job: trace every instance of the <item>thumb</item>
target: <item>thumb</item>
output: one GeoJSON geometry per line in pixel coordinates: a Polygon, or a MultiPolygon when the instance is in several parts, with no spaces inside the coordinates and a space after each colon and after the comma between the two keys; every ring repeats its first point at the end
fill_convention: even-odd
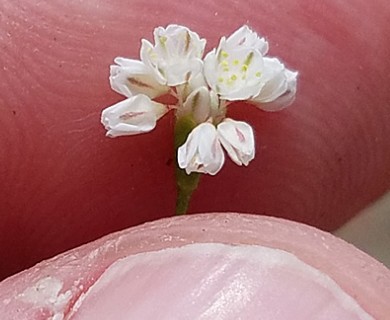
{"type": "Polygon", "coordinates": [[[388,314],[390,271],[373,259],[339,239],[314,228],[280,219],[239,214],[218,214],[214,213],[171,218],[157,221],[110,235],[41,263],[0,283],[0,315],[2,319],[130,319],[239,319],[352,319],[385,319],[388,314]]]}

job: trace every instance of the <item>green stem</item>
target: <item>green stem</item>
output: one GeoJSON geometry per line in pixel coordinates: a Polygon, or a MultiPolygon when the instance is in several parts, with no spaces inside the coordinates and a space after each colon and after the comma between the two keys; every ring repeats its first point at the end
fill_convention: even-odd
{"type": "Polygon", "coordinates": [[[187,213],[192,194],[197,188],[200,177],[200,173],[192,173],[189,175],[182,169],[178,168],[176,169],[177,189],[176,214],[177,215],[182,215],[187,213]]]}
{"type": "MultiPolygon", "coordinates": [[[[184,169],[180,169],[176,160],[176,174],[177,190],[176,215],[182,215],[187,213],[189,204],[192,194],[196,189],[198,185],[200,177],[200,173],[192,173],[188,175],[184,169]]],[[[187,116],[177,119],[175,126],[174,133],[175,160],[177,158],[177,152],[179,147],[183,145],[186,141],[188,136],[192,130],[192,129],[196,127],[196,123],[191,116],[187,116]]]]}

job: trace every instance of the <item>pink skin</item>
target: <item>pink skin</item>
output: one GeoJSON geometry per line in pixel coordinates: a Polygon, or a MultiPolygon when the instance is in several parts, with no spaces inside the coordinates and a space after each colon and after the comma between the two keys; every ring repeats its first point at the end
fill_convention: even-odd
{"type": "Polygon", "coordinates": [[[208,50],[216,45],[220,36],[229,34],[246,22],[270,41],[270,54],[280,57],[290,68],[300,71],[297,101],[291,108],[279,113],[266,113],[246,105],[235,105],[228,111],[231,117],[249,122],[256,130],[257,158],[245,169],[228,162],[216,177],[204,177],[191,205],[190,212],[217,211],[255,212],[283,217],[311,224],[327,230],[335,229],[390,187],[389,103],[390,95],[388,88],[390,69],[388,34],[390,11],[387,0],[365,1],[346,1],[276,0],[271,2],[251,1],[160,1],[90,0],[14,1],[0,0],[1,21],[0,115],[0,234],[1,278],[27,267],[40,260],[115,230],[173,214],[175,199],[173,144],[173,113],[160,120],[154,133],[134,137],[109,139],[99,121],[102,109],[123,99],[109,88],[108,68],[116,56],[138,58],[141,38],[152,39],[153,27],[175,23],[186,25],[208,40],[208,50]]]}
{"type": "MultiPolygon", "coordinates": [[[[155,262],[142,266],[143,270],[138,276],[117,282],[112,292],[99,292],[94,296],[89,293],[79,309],[74,306],[81,294],[87,292],[92,285],[101,283],[103,273],[118,259],[140,253],[180,247],[193,243],[212,243],[257,245],[284,250],[292,254],[305,263],[327,275],[367,313],[376,319],[387,319],[389,308],[388,302],[390,298],[390,271],[372,258],[343,241],[329,234],[305,225],[280,219],[240,214],[202,214],[160,220],[109,235],[103,238],[55,257],[0,283],[0,318],[5,320],[10,319],[46,319],[55,312],[67,315],[77,309],[80,314],[73,319],[110,319],[102,314],[91,316],[96,310],[96,299],[106,305],[101,312],[118,312],[122,316],[128,309],[118,310],[121,306],[116,299],[109,300],[119,292],[130,299],[138,299],[133,308],[137,308],[140,313],[138,317],[126,317],[141,319],[171,319],[165,315],[172,309],[179,315],[184,316],[184,311],[193,314],[197,312],[192,306],[201,301],[207,306],[214,297],[208,296],[210,287],[216,287],[223,291],[229,279],[228,275],[233,271],[247,279],[237,261],[220,278],[211,264],[208,271],[197,281],[191,280],[192,274],[198,272],[194,266],[199,262],[193,259],[189,266],[190,270],[182,270],[178,267],[186,258],[178,259],[165,269],[154,269],[155,262]],[[42,287],[31,295],[31,288],[49,276],[64,285],[54,296],[63,294],[66,301],[60,305],[54,306],[49,299],[40,298],[49,287],[42,287]],[[185,306],[186,294],[192,288],[198,288],[200,283],[204,283],[200,295],[195,295],[191,303],[185,306]],[[171,281],[162,283],[166,274],[172,274],[171,281]],[[149,300],[156,302],[152,307],[146,307],[149,300]],[[178,289],[167,296],[166,292],[171,292],[171,287],[178,289]]],[[[264,319],[278,319],[277,310],[286,307],[286,301],[291,300],[291,296],[285,292],[295,282],[296,294],[303,294],[296,302],[309,307],[317,298],[313,286],[306,282],[302,293],[302,282],[296,279],[285,283],[276,279],[273,290],[275,298],[282,293],[276,304],[271,302],[265,311],[276,316],[264,319]]],[[[245,292],[260,282],[263,286],[252,299],[252,303],[242,310],[241,316],[255,305],[267,288],[266,279],[272,278],[279,271],[275,268],[270,270],[265,278],[259,277],[246,288],[243,280],[241,298],[236,297],[235,302],[223,309],[228,314],[240,307],[245,292]]],[[[315,313],[310,313],[305,317],[296,317],[290,313],[290,319],[358,319],[354,317],[333,317],[317,318],[319,314],[328,308],[327,302],[323,302],[315,313]]],[[[257,272],[262,269],[265,262],[259,262],[257,268],[245,275],[257,272]]],[[[238,319],[231,316],[223,319],[238,319]]],[[[206,319],[216,319],[215,315],[206,319]]],[[[187,319],[194,319],[198,317],[191,316],[187,319]]],[[[213,261],[212,255],[208,261],[213,261]]],[[[288,278],[289,272],[284,274],[288,278]]]]}

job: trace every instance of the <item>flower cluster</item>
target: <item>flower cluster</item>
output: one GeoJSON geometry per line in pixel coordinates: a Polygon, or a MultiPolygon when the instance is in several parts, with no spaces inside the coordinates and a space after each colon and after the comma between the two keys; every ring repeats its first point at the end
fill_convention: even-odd
{"type": "Polygon", "coordinates": [[[154,30],[154,45],[143,38],[140,53],[141,61],[117,57],[110,70],[110,81],[112,89],[128,98],[102,111],[101,121],[107,130],[107,136],[114,137],[144,133],[154,129],[158,120],[171,110],[175,110],[177,120],[189,118],[193,124],[184,144],[177,148],[178,166],[189,174],[193,172],[207,173],[213,175],[219,172],[225,161],[224,149],[231,159],[238,165],[247,165],[255,157],[255,146],[253,130],[249,124],[225,117],[229,103],[236,101],[247,101],[266,111],[277,111],[291,104],[294,99],[296,90],[297,72],[290,71],[276,58],[267,57],[268,43],[245,25],[226,38],[222,37],[218,46],[203,58],[206,41],[184,26],[170,25],[166,28],[159,27],[154,30]],[[166,95],[172,95],[177,100],[174,105],[162,104],[158,98],[166,95]]]}

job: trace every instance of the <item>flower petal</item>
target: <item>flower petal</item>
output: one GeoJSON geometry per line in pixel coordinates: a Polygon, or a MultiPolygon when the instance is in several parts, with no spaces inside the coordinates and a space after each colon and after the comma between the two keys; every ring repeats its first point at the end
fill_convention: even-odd
{"type": "Polygon", "coordinates": [[[267,42],[264,38],[260,38],[257,33],[253,31],[246,25],[244,25],[233,33],[227,39],[223,41],[222,47],[227,49],[231,49],[235,47],[241,46],[249,48],[256,49],[264,56],[267,52],[269,47],[267,42]]]}
{"type": "Polygon", "coordinates": [[[178,108],[177,117],[180,117],[186,115],[191,114],[196,123],[201,123],[206,121],[210,115],[211,108],[210,101],[210,92],[207,87],[203,86],[192,92],[188,97],[184,103],[182,108],[178,108]]]}
{"type": "Polygon", "coordinates": [[[207,87],[207,84],[203,74],[203,72],[199,72],[194,74],[192,73],[188,73],[186,77],[188,80],[184,83],[182,85],[176,86],[177,94],[181,97],[184,102],[190,94],[194,91],[201,87],[207,87]]]}
{"type": "Polygon", "coordinates": [[[108,131],[106,136],[115,137],[129,135],[133,135],[148,132],[154,129],[156,125],[156,121],[164,115],[168,111],[167,107],[159,103],[153,101],[145,95],[141,94],[134,96],[120,102],[103,110],[101,118],[102,123],[108,131]]]}
{"type": "Polygon", "coordinates": [[[165,67],[165,75],[168,86],[176,86],[185,83],[187,78],[187,74],[197,74],[201,72],[203,67],[203,61],[200,59],[193,59],[190,61],[180,61],[180,60],[165,67]]]}
{"type": "Polygon", "coordinates": [[[287,86],[285,72],[284,74],[285,69],[284,65],[276,58],[264,58],[264,63],[263,80],[265,84],[262,88],[259,94],[254,100],[265,102],[269,102],[275,100],[287,90],[287,86]]]}
{"type": "Polygon", "coordinates": [[[169,87],[159,84],[156,80],[154,75],[148,67],[141,61],[118,57],[114,61],[118,64],[110,66],[110,83],[113,90],[127,97],[139,94],[144,94],[151,98],[154,98],[163,95],[169,91],[169,87]]]}
{"type": "Polygon", "coordinates": [[[290,105],[294,101],[296,90],[298,72],[293,72],[285,68],[285,67],[277,58],[264,58],[264,81],[265,83],[258,96],[255,97],[251,100],[256,103],[259,108],[268,111],[278,111],[290,105]]]}
{"type": "Polygon", "coordinates": [[[186,170],[187,174],[193,172],[206,173],[212,175],[217,174],[223,166],[225,157],[220,143],[218,140],[217,131],[214,125],[210,123],[202,123],[193,129],[193,130],[189,135],[185,143],[178,150],[178,163],[179,167],[186,170]]]}
{"type": "Polygon", "coordinates": [[[159,27],[154,30],[155,46],[146,40],[142,40],[141,53],[141,60],[155,73],[157,81],[161,84],[171,86],[176,86],[185,83],[188,79],[188,74],[195,74],[201,72],[203,64],[201,58],[203,54],[206,42],[204,39],[200,39],[198,35],[185,27],[176,25],[169,25],[166,29],[159,27]]]}
{"type": "Polygon", "coordinates": [[[263,103],[258,106],[261,109],[265,111],[278,111],[283,109],[291,105],[295,100],[296,95],[297,79],[298,72],[294,72],[286,69],[285,74],[287,78],[287,89],[284,94],[274,101],[267,103],[263,103]]]}
{"type": "Polygon", "coordinates": [[[165,53],[167,57],[177,56],[178,57],[188,56],[190,57],[201,58],[203,54],[206,43],[206,39],[200,39],[199,35],[186,27],[178,25],[172,24],[165,28],[159,27],[154,30],[154,34],[155,46],[160,49],[159,53],[163,54],[165,53]]]}
{"type": "Polygon", "coordinates": [[[253,158],[254,158],[255,154],[255,146],[253,130],[251,126],[245,122],[237,121],[227,118],[222,122],[218,125],[217,129],[219,136],[220,141],[232,160],[238,165],[242,165],[243,163],[246,167],[253,158]]]}
{"type": "Polygon", "coordinates": [[[144,39],[141,40],[141,45],[140,54],[141,60],[153,73],[157,81],[162,85],[167,85],[164,70],[158,66],[159,58],[152,44],[148,41],[144,39]]]}
{"type": "Polygon", "coordinates": [[[203,69],[204,75],[209,86],[216,92],[216,88],[218,80],[218,76],[216,70],[218,62],[217,59],[216,53],[216,49],[214,49],[211,51],[205,56],[204,61],[203,69]]]}

